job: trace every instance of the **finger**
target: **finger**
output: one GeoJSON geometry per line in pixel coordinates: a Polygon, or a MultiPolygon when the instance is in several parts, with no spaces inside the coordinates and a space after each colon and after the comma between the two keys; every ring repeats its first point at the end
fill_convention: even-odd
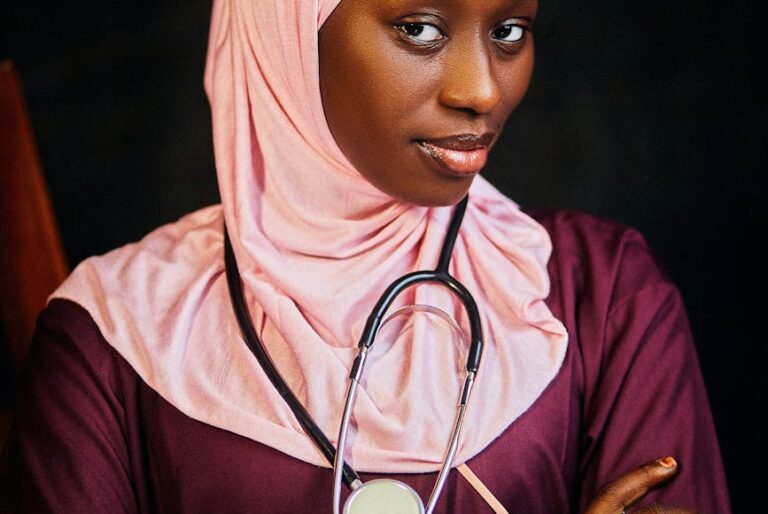
{"type": "Polygon", "coordinates": [[[599,490],[586,509],[585,514],[617,514],[643,497],[652,488],[660,485],[674,476],[677,471],[677,463],[673,457],[664,457],[644,464],[628,472],[617,479],[606,484],[599,490]]]}

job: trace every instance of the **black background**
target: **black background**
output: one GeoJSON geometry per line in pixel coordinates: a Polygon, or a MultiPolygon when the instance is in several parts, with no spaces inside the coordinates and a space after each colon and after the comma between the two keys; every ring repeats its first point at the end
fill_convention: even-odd
{"type": "MultiPolygon", "coordinates": [[[[763,166],[765,162],[765,31],[757,2],[656,1],[646,2],[568,2],[543,0],[536,28],[537,68],[528,98],[512,117],[485,173],[501,190],[527,208],[552,207],[580,209],[639,228],[684,294],[709,392],[736,513],[760,507],[758,492],[766,483],[764,430],[758,420],[766,411],[766,312],[764,308],[765,219],[763,166]]],[[[217,200],[208,109],[202,85],[210,0],[52,3],[29,1],[4,8],[0,17],[0,58],[13,58],[20,69],[41,155],[70,264],[136,239],[157,226],[217,200]]]]}

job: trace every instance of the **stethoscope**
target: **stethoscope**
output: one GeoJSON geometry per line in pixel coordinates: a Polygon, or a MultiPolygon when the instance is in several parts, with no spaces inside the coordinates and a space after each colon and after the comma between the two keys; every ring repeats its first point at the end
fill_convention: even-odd
{"type": "Polygon", "coordinates": [[[432,514],[445,483],[457,450],[460,432],[473,383],[479,366],[483,344],[482,328],[476,303],[467,289],[449,273],[448,268],[455,241],[467,206],[468,196],[464,196],[454,210],[435,270],[416,271],[398,278],[382,294],[368,318],[358,344],[359,352],[352,365],[338,437],[338,452],[292,392],[279,373],[257,335],[245,302],[237,262],[225,228],[225,256],[226,274],[232,305],[245,342],[278,392],[292,411],[303,429],[333,466],[334,478],[333,501],[334,514],[339,514],[342,480],[352,491],[344,505],[344,514],[369,514],[391,512],[402,514],[432,514]],[[391,305],[400,294],[409,287],[426,282],[436,283],[444,286],[462,302],[468,314],[471,340],[466,362],[466,373],[447,450],[436,481],[425,509],[417,493],[407,484],[391,479],[378,479],[363,483],[357,474],[343,459],[352,409],[368,353],[391,305]]]}

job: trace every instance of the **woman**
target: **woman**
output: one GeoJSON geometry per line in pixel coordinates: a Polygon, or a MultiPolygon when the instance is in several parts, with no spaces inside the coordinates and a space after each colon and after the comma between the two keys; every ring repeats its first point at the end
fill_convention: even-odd
{"type": "MultiPolygon", "coordinates": [[[[54,295],[41,318],[9,458],[15,484],[7,494],[15,510],[31,512],[302,512],[331,509],[332,474],[325,456],[306,434],[245,343],[229,297],[233,285],[243,284],[247,317],[280,373],[319,427],[334,438],[341,418],[347,379],[368,313],[391,280],[415,270],[435,268],[455,204],[470,195],[448,269],[477,299],[486,345],[454,463],[435,512],[619,512],[631,505],[661,501],[707,512],[728,512],[723,473],[695,355],[677,291],[661,274],[637,233],[581,214],[555,213],[531,219],[478,175],[507,117],[526,93],[533,62],[532,25],[537,5],[530,1],[461,2],[413,0],[217,0],[214,4],[206,76],[222,205],[199,211],[154,232],[140,242],[83,263],[54,295]],[[230,285],[225,268],[225,229],[239,271],[230,285]],[[645,492],[676,474],[675,478],[653,493],[645,492]]],[[[355,407],[346,458],[366,480],[393,475],[427,498],[441,464],[461,384],[455,377],[464,360],[452,346],[428,343],[424,322],[417,321],[405,338],[376,355],[355,407]]],[[[403,303],[427,304],[449,313],[465,331],[469,321],[457,300],[441,287],[419,287],[403,296],[403,303]]]]}

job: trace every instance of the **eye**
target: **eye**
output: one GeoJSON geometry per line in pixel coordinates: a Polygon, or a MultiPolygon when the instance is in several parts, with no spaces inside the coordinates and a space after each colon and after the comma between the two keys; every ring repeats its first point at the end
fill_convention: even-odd
{"type": "Polygon", "coordinates": [[[439,41],[445,37],[441,30],[435,26],[428,23],[407,22],[396,25],[399,30],[409,38],[419,42],[420,43],[431,43],[439,41]]]}
{"type": "Polygon", "coordinates": [[[492,37],[497,40],[505,42],[512,43],[521,41],[524,37],[527,29],[524,27],[512,22],[501,25],[492,32],[492,37]]]}

